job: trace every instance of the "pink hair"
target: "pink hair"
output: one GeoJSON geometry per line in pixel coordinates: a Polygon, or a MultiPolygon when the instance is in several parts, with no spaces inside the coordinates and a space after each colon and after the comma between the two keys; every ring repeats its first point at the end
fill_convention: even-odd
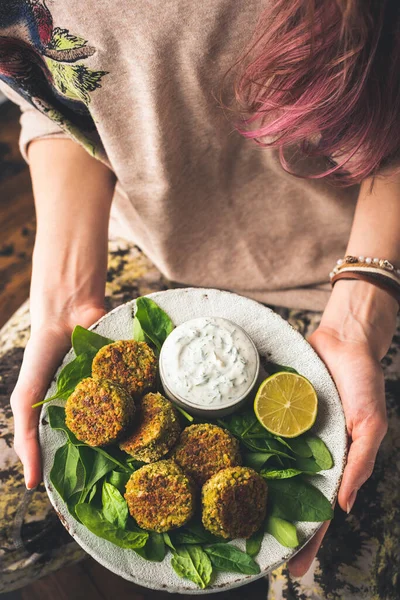
{"type": "Polygon", "coordinates": [[[351,185],[394,165],[400,158],[400,5],[397,0],[272,0],[270,6],[261,16],[250,46],[238,63],[245,66],[235,85],[235,95],[242,112],[242,122],[236,125],[241,134],[263,146],[278,148],[282,166],[286,171],[293,172],[284,152],[290,147],[296,146],[304,156],[321,157],[326,158],[326,168],[308,177],[319,178],[330,175],[342,185],[351,185]]]}

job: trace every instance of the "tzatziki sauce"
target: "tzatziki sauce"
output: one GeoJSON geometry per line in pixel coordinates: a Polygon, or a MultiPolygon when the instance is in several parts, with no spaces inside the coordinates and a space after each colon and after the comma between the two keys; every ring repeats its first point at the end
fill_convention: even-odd
{"type": "Polygon", "coordinates": [[[258,374],[259,358],[254,343],[241,327],[226,319],[206,317],[189,320],[176,328],[167,338],[163,345],[160,357],[160,372],[164,383],[173,394],[191,404],[214,408],[233,403],[248,393],[254,385],[258,374]]]}

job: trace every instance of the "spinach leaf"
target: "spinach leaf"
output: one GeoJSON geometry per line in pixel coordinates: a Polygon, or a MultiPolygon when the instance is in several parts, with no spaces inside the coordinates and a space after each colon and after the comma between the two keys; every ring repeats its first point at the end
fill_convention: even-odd
{"type": "Polygon", "coordinates": [[[172,541],[175,546],[180,545],[196,545],[205,543],[207,541],[203,537],[189,531],[185,528],[179,528],[177,531],[171,532],[170,536],[172,541]]]}
{"type": "Polygon", "coordinates": [[[174,407],[185,419],[191,423],[193,423],[194,419],[194,417],[188,413],[183,409],[177,405],[175,403],[174,407]]]}
{"type": "Polygon", "coordinates": [[[181,546],[172,551],[171,565],[177,574],[181,577],[186,578],[192,581],[202,589],[205,589],[211,581],[212,571],[212,565],[210,559],[203,549],[198,545],[194,545],[190,546],[181,546]]]}
{"type": "Polygon", "coordinates": [[[84,354],[94,357],[100,349],[104,346],[114,342],[114,340],[104,337],[93,331],[90,331],[78,325],[74,329],[71,336],[72,346],[77,356],[84,354]]]}
{"type": "Polygon", "coordinates": [[[286,547],[293,548],[297,547],[299,544],[299,542],[295,525],[283,519],[273,516],[269,516],[267,519],[265,529],[266,532],[271,534],[282,545],[286,547]]]}
{"type": "Polygon", "coordinates": [[[128,507],[126,501],[116,487],[104,480],[102,488],[102,505],[104,517],[111,523],[117,527],[125,530],[128,518],[128,507]]]}
{"type": "MultiPolygon", "coordinates": [[[[79,491],[74,492],[66,502],[68,510],[74,519],[76,519],[79,523],[79,519],[75,511],[76,506],[80,503],[79,502],[81,495],[81,490],[77,490],[79,491]]],[[[91,501],[93,500],[92,498],[91,501]]]]}
{"type": "Polygon", "coordinates": [[[116,488],[123,495],[124,495],[126,488],[127,483],[130,478],[130,474],[125,472],[121,472],[114,469],[108,476],[108,482],[116,488]]]}
{"type": "Polygon", "coordinates": [[[264,531],[262,527],[250,537],[250,538],[246,540],[246,552],[249,556],[253,557],[257,556],[261,548],[264,535],[264,531]]]}
{"type": "Polygon", "coordinates": [[[174,545],[214,543],[222,541],[221,539],[215,536],[206,530],[200,521],[193,520],[185,526],[171,532],[170,535],[174,545]]]}
{"type": "Polygon", "coordinates": [[[258,472],[271,457],[275,456],[274,453],[270,453],[264,452],[265,453],[257,452],[243,452],[243,465],[252,468],[258,472]]]}
{"type": "Polygon", "coordinates": [[[85,447],[100,454],[128,473],[131,474],[131,469],[116,458],[110,454],[111,450],[110,448],[108,453],[103,448],[97,447],[91,447],[79,441],[76,437],[68,428],[65,423],[65,411],[64,407],[50,405],[47,410],[50,426],[54,429],[63,431],[72,444],[76,446],[85,447]]]}
{"type": "Polygon", "coordinates": [[[291,460],[295,460],[293,456],[279,449],[279,444],[276,440],[272,439],[255,439],[247,437],[240,439],[244,445],[250,450],[257,452],[261,452],[270,453],[277,456],[291,460]]]}
{"type": "Polygon", "coordinates": [[[299,374],[294,368],[287,366],[286,366],[271,362],[267,362],[266,369],[269,375],[271,375],[278,372],[289,372],[299,374]]]}
{"type": "Polygon", "coordinates": [[[154,532],[149,532],[149,536],[145,546],[139,549],[136,549],[136,553],[146,560],[156,562],[162,562],[166,554],[166,547],[164,538],[163,534],[154,532]]]}
{"type": "Polygon", "coordinates": [[[91,376],[92,356],[87,354],[81,354],[65,366],[61,371],[57,379],[57,390],[54,395],[37,403],[32,406],[34,408],[55,399],[60,398],[66,400],[74,390],[77,384],[83,379],[91,376]]]}
{"type": "Polygon", "coordinates": [[[289,439],[285,440],[285,445],[291,448],[292,452],[297,455],[303,458],[310,458],[312,455],[310,448],[305,440],[305,436],[303,435],[296,438],[289,439]]]}
{"type": "Polygon", "coordinates": [[[331,454],[329,450],[325,444],[318,436],[308,435],[305,437],[305,441],[309,448],[316,462],[322,470],[330,469],[333,465],[333,460],[331,454]]]}
{"type": "Polygon", "coordinates": [[[78,448],[79,456],[85,470],[85,478],[83,492],[82,490],[81,502],[83,502],[90,491],[93,485],[109,472],[115,468],[115,463],[106,456],[96,451],[92,448],[87,446],[79,446],[78,448]]]}
{"type": "Polygon", "coordinates": [[[91,489],[89,495],[88,493],[87,502],[90,504],[93,500],[97,492],[98,487],[96,482],[91,489]]]}
{"type": "Polygon", "coordinates": [[[164,541],[165,545],[169,547],[170,549],[174,550],[176,549],[173,543],[172,542],[169,534],[165,532],[165,533],[162,534],[163,536],[164,541]]]}
{"type": "Polygon", "coordinates": [[[295,465],[297,469],[299,469],[306,474],[313,475],[321,471],[321,468],[313,458],[307,458],[297,457],[295,465]]]}
{"type": "Polygon", "coordinates": [[[260,474],[266,479],[285,479],[294,477],[302,473],[302,471],[297,469],[289,468],[288,469],[276,470],[268,470],[266,469],[261,471],[260,474]]]}
{"type": "Polygon", "coordinates": [[[138,342],[143,342],[147,341],[146,336],[137,317],[135,315],[133,322],[133,339],[138,342]]]}
{"type": "Polygon", "coordinates": [[[136,549],[141,548],[146,544],[148,537],[148,533],[141,530],[134,531],[130,530],[124,530],[116,527],[109,522],[99,510],[88,504],[81,503],[76,505],[76,512],[81,522],[93,533],[99,537],[107,540],[122,548],[127,548],[136,549]]]}
{"type": "Polygon", "coordinates": [[[163,343],[167,337],[172,331],[174,329],[174,325],[169,316],[152,300],[146,297],[141,297],[136,300],[136,312],[135,316],[139,322],[146,337],[154,344],[159,352],[163,343]]]}
{"type": "Polygon", "coordinates": [[[259,422],[252,407],[250,407],[238,413],[233,414],[217,421],[221,426],[225,428],[238,438],[243,439],[247,438],[252,439],[268,439],[273,437],[259,422]]]}
{"type": "Polygon", "coordinates": [[[261,571],[259,565],[254,561],[252,557],[248,554],[229,544],[215,544],[203,548],[210,558],[213,565],[217,570],[248,574],[257,574],[261,571]]]}
{"type": "Polygon", "coordinates": [[[270,513],[274,516],[291,521],[305,521],[316,522],[329,520],[333,518],[333,511],[327,498],[316,488],[299,477],[279,480],[269,480],[268,487],[270,513]]]}
{"type": "Polygon", "coordinates": [[[59,493],[63,500],[68,500],[74,492],[78,482],[77,473],[79,458],[79,453],[76,447],[69,442],[68,442],[63,446],[58,448],[55,454],[53,465],[50,474],[50,479],[58,493],[59,493]]]}
{"type": "Polygon", "coordinates": [[[50,405],[47,409],[47,414],[49,421],[50,426],[54,429],[63,431],[67,436],[68,440],[75,446],[82,444],[76,437],[69,429],[66,425],[65,420],[66,417],[65,412],[65,408],[61,406],[50,405]]]}

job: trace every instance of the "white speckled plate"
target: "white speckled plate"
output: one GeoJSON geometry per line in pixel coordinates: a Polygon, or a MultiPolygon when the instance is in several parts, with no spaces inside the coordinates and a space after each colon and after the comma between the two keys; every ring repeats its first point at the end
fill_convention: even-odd
{"type": "MultiPolygon", "coordinates": [[[[252,300],[231,293],[210,289],[186,288],[154,293],[149,296],[168,313],[176,325],[196,317],[211,316],[227,318],[241,326],[252,338],[260,354],[279,364],[291,366],[311,381],[317,392],[319,400],[318,416],[313,431],[323,439],[333,455],[334,467],[312,478],[313,484],[321,490],[331,502],[335,499],[344,467],[346,455],[346,435],[344,415],[337,390],[325,366],[305,339],[278,315],[271,310],[252,300]]],[[[218,572],[211,587],[201,590],[189,581],[178,577],[170,565],[170,553],[162,563],[147,562],[133,551],[122,549],[105,540],[99,538],[90,532],[70,515],[65,504],[50,484],[49,475],[57,448],[65,443],[65,435],[61,432],[52,430],[46,421],[46,404],[42,411],[39,431],[43,457],[44,482],[51,501],[64,525],[77,542],[94,558],[105,567],[128,580],[149,588],[179,593],[204,594],[238,587],[262,576],[292,556],[296,551],[282,547],[270,534],[265,534],[261,550],[256,560],[261,568],[261,574],[254,576],[218,572]]],[[[128,339],[132,337],[132,323],[135,301],[131,301],[117,308],[98,321],[91,329],[112,339],[128,339]]],[[[303,523],[298,523],[299,536],[304,544],[320,528],[320,523],[303,523]]],[[[66,356],[62,366],[73,359],[72,350],[66,356]]],[[[52,395],[56,388],[54,381],[47,394],[52,395]]],[[[244,541],[240,540],[234,543],[244,550],[244,541]]]]}

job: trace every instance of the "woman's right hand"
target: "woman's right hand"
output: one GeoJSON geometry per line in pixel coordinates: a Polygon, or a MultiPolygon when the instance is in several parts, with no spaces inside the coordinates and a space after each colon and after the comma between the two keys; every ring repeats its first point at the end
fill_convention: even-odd
{"type": "Polygon", "coordinates": [[[17,383],[10,400],[14,419],[14,448],[23,465],[26,488],[31,489],[37,486],[41,480],[41,458],[38,440],[38,422],[41,406],[33,409],[32,405],[43,400],[53,375],[71,345],[71,333],[76,324],[87,328],[105,314],[103,307],[91,306],[83,309],[76,310],[66,318],[64,313],[63,317],[57,319],[53,316],[48,318],[41,327],[32,326],[32,332],[25,351],[22,365],[17,383]]]}

